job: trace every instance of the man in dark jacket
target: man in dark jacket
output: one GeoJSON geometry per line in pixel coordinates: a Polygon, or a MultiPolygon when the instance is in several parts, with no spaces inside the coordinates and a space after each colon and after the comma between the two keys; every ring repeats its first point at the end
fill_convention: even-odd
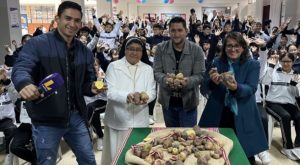
{"type": "Polygon", "coordinates": [[[76,3],[68,1],[63,1],[58,8],[58,13],[55,19],[58,25],[56,31],[47,33],[33,38],[24,46],[14,66],[12,74],[12,78],[16,88],[23,99],[27,101],[26,106],[27,111],[32,121],[32,134],[37,155],[37,164],[55,164],[60,140],[63,137],[74,153],[79,164],[95,165],[96,163],[92,145],[87,127],[87,113],[83,95],[92,96],[103,91],[103,87],[100,91],[95,86],[95,73],[93,68],[94,60],[92,52],[78,40],[74,38],[75,35],[81,27],[82,15],[81,6],[76,3]],[[64,80],[64,85],[58,89],[56,93],[45,98],[39,91],[37,86],[41,80],[52,73],[57,73],[61,74],[64,80]]]}

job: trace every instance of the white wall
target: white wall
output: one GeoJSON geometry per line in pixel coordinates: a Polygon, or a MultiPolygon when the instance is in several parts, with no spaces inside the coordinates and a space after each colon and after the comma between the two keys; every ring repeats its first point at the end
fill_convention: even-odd
{"type": "Polygon", "coordinates": [[[290,25],[289,28],[293,28],[295,24],[296,24],[298,19],[300,19],[300,4],[299,0],[287,0],[286,3],[285,14],[285,18],[290,17],[292,17],[292,20],[290,25]],[[295,12],[296,11],[298,12],[295,12]]]}
{"type": "Polygon", "coordinates": [[[19,43],[21,42],[22,32],[21,34],[20,7],[19,0],[2,0],[0,4],[0,18],[2,26],[1,25],[0,34],[0,52],[1,56],[0,60],[0,64],[3,64],[4,62],[4,56],[6,53],[3,45],[10,45],[12,40],[16,40],[18,44],[19,43]],[[12,27],[11,24],[12,24],[11,19],[12,14],[11,16],[10,8],[17,8],[17,19],[13,19],[19,24],[19,27],[12,27]]]}
{"type": "Polygon", "coordinates": [[[161,17],[161,13],[177,13],[184,14],[186,15],[186,19],[188,20],[190,15],[190,9],[193,8],[196,10],[198,19],[202,20],[202,10],[200,5],[198,6],[178,6],[138,6],[137,11],[137,13],[139,16],[143,16],[143,14],[152,13],[156,13],[157,15],[157,16],[161,17]]]}

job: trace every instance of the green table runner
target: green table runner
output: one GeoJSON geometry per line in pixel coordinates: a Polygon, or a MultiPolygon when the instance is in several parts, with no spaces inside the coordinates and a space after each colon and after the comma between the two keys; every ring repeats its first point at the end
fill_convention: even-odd
{"type": "MultiPolygon", "coordinates": [[[[219,132],[233,141],[233,148],[230,153],[229,155],[229,159],[232,165],[250,165],[246,156],[235,134],[232,129],[228,128],[219,128],[219,132]]],[[[125,155],[127,151],[133,144],[136,144],[143,141],[146,136],[150,133],[152,128],[133,128],[131,132],[129,137],[118,159],[116,164],[119,165],[125,165],[125,155]]]]}

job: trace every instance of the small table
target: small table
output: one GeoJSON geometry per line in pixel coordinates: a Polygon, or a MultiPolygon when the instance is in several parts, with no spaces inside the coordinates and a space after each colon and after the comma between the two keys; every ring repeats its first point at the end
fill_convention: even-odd
{"type": "MultiPolygon", "coordinates": [[[[128,131],[128,138],[125,139],[123,145],[117,155],[116,159],[114,160],[114,164],[121,165],[125,165],[125,155],[132,145],[136,144],[143,141],[146,136],[150,133],[152,128],[133,128],[128,131]]],[[[250,164],[233,130],[230,128],[219,128],[219,133],[220,133],[233,141],[233,148],[231,151],[229,155],[229,159],[232,165],[250,165],[250,164]]]]}

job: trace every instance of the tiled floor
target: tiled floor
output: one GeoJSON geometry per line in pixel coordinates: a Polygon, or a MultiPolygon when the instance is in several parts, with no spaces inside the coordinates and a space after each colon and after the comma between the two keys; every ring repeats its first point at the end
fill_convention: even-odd
{"type": "MultiPolygon", "coordinates": [[[[293,161],[288,159],[283,155],[279,152],[282,146],[281,137],[281,132],[279,127],[274,127],[273,134],[273,139],[271,147],[270,152],[272,159],[272,161],[270,165],[299,165],[300,161],[293,161]]],[[[77,164],[75,156],[65,143],[61,143],[62,149],[62,154],[63,154],[62,158],[58,163],[58,165],[73,165],[77,164]]],[[[163,127],[164,123],[160,105],[158,103],[155,108],[156,123],[152,126],[157,127],[163,127]]],[[[97,164],[101,165],[101,156],[102,152],[98,151],[95,150],[95,153],[97,164]]],[[[198,109],[199,111],[198,117],[200,117],[203,107],[204,103],[203,100],[200,104],[198,109]]],[[[0,153],[0,164],[2,164],[4,160],[4,152],[0,153]]],[[[293,130],[292,130],[292,136],[294,139],[295,135],[295,131],[293,130]]],[[[20,159],[19,164],[28,164],[21,160],[20,159]]],[[[96,148],[95,146],[94,144],[94,148],[96,148]]]]}

